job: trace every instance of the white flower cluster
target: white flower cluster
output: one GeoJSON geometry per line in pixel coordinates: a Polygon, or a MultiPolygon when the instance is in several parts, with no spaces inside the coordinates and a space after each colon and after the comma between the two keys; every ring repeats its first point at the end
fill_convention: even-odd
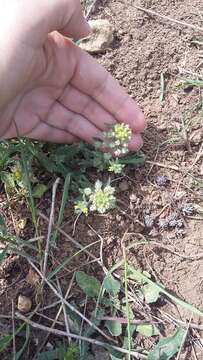
{"type": "Polygon", "coordinates": [[[83,199],[82,201],[78,201],[75,206],[75,211],[78,213],[82,213],[86,215],[87,217],[88,213],[88,209],[90,211],[97,211],[97,212],[102,214],[109,210],[110,209],[114,208],[116,204],[116,199],[114,195],[115,189],[109,184],[103,186],[103,183],[99,180],[97,180],[94,186],[94,189],[89,188],[85,188],[83,191],[83,199]]]}
{"type": "Polygon", "coordinates": [[[119,163],[118,159],[114,160],[113,160],[109,162],[109,166],[108,171],[111,172],[115,173],[116,174],[120,174],[125,166],[124,164],[119,163]]]}

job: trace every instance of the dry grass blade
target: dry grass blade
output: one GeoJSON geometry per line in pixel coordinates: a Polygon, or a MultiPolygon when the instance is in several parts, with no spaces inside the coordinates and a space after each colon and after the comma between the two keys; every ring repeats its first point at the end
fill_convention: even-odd
{"type": "MultiPolygon", "coordinates": [[[[52,324],[51,329],[53,329],[54,328],[61,313],[63,309],[63,304],[59,301],[60,302],[56,302],[55,305],[53,303],[52,305],[56,306],[57,305],[60,303],[61,303],[60,307],[56,315],[55,319],[52,324]]],[[[75,276],[75,273],[74,273],[69,284],[67,291],[64,298],[67,299],[69,294],[72,287],[75,276]]],[[[39,352],[43,349],[48,340],[50,333],[50,331],[46,336],[43,342],[38,351],[39,352]]],[[[47,307],[43,309],[44,310],[48,309],[47,308],[47,307]]],[[[48,308],[50,308],[49,306],[48,308]]]]}
{"type": "Polygon", "coordinates": [[[15,333],[15,307],[13,299],[12,300],[12,325],[13,341],[13,360],[16,360],[16,348],[15,333]]]}
{"type": "Polygon", "coordinates": [[[49,222],[48,229],[46,244],[44,257],[43,272],[43,276],[45,276],[46,272],[48,258],[50,241],[51,236],[52,228],[54,221],[54,217],[55,201],[57,188],[59,184],[60,180],[58,177],[54,183],[52,191],[52,196],[51,209],[49,222]]]}
{"type": "MultiPolygon", "coordinates": [[[[102,268],[105,273],[109,272],[108,271],[101,263],[93,254],[86,249],[77,241],[63,230],[59,227],[57,225],[53,224],[53,227],[60,233],[66,238],[64,239],[66,239],[72,243],[78,248],[84,251],[87,255],[98,263],[102,268]]],[[[38,215],[47,222],[49,222],[49,221],[48,217],[39,211],[38,210],[38,215]]]]}
{"type": "MultiPolygon", "coordinates": [[[[69,323],[68,324],[68,319],[66,311],[65,304],[62,304],[62,306],[64,317],[65,325],[67,334],[71,333],[70,332],[69,323]]],[[[61,296],[62,294],[63,296],[62,291],[58,277],[56,278],[57,282],[57,285],[59,289],[61,296]]],[[[67,292],[65,296],[66,299],[68,295],[70,290],[70,287],[69,287],[67,292]]],[[[71,343],[71,339],[69,336],[68,339],[69,344],[71,343]]],[[[72,278],[73,280],[74,276],[74,274],[72,278]]]]}
{"type": "MultiPolygon", "coordinates": [[[[128,350],[121,348],[120,347],[104,343],[104,342],[74,334],[70,333],[70,335],[63,331],[55,329],[52,329],[46,326],[36,323],[29,319],[25,317],[25,316],[18,312],[16,312],[16,316],[19,320],[20,319],[36,329],[39,329],[43,331],[49,332],[58,336],[62,336],[66,337],[68,336],[74,339],[88,342],[92,344],[106,348],[111,348],[124,354],[128,354],[128,350]]],[[[131,357],[133,357],[137,359],[147,359],[147,356],[139,353],[135,351],[131,351],[131,357]]]]}
{"type": "Polygon", "coordinates": [[[181,172],[181,169],[179,167],[175,166],[173,166],[157,162],[152,161],[148,161],[147,159],[146,163],[151,165],[160,167],[165,168],[179,172],[181,172]]]}
{"type": "Polygon", "coordinates": [[[34,264],[31,260],[28,260],[30,264],[40,276],[42,279],[49,287],[60,300],[61,300],[62,304],[65,304],[71,311],[75,313],[81,318],[85,321],[98,332],[104,337],[108,340],[113,342],[116,343],[117,343],[116,341],[107,335],[93,323],[87,318],[79,311],[66,300],[63,297],[48,280],[43,275],[39,270],[34,264]]]}
{"type": "Polygon", "coordinates": [[[188,334],[189,330],[192,317],[192,314],[188,323],[187,330],[186,328],[185,335],[183,337],[181,345],[179,351],[177,355],[176,360],[179,360],[181,355],[182,350],[188,334]]]}

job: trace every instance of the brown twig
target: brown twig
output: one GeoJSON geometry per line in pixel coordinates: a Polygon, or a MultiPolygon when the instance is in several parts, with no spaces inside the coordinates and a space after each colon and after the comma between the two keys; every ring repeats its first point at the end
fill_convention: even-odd
{"type": "Polygon", "coordinates": [[[180,168],[176,166],[167,165],[162,163],[151,161],[147,160],[146,163],[156,166],[169,169],[172,170],[180,172],[182,172],[180,168]]]}

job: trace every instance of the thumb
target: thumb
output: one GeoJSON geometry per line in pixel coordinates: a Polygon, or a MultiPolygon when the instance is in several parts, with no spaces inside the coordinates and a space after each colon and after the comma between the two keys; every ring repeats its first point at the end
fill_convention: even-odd
{"type": "Polygon", "coordinates": [[[5,2],[4,10],[8,9],[5,14],[9,14],[10,22],[7,15],[5,22],[5,26],[9,31],[10,25],[17,23],[16,28],[19,30],[15,32],[14,36],[22,41],[24,39],[26,44],[28,43],[35,47],[43,44],[47,37],[48,33],[55,31],[59,32],[65,36],[75,39],[79,39],[88,35],[91,31],[90,27],[83,15],[80,0],[37,0],[33,1],[21,0],[15,0],[13,3],[5,2]]]}
{"type": "MultiPolygon", "coordinates": [[[[88,36],[91,31],[91,29],[88,23],[83,14],[81,5],[80,0],[43,0],[47,3],[46,16],[49,16],[49,32],[57,30],[58,31],[65,36],[70,37],[76,39],[82,38],[88,36]]],[[[42,2],[42,0],[39,1],[42,2]]]]}
{"type": "Polygon", "coordinates": [[[64,18],[62,22],[65,25],[60,29],[58,29],[60,33],[61,33],[65,36],[71,37],[75,39],[79,39],[88,36],[91,31],[91,29],[88,23],[83,14],[81,4],[79,0],[75,0],[71,1],[69,0],[69,6],[70,12],[68,14],[67,4],[68,0],[65,0],[65,10],[66,10],[63,14],[64,18]]]}

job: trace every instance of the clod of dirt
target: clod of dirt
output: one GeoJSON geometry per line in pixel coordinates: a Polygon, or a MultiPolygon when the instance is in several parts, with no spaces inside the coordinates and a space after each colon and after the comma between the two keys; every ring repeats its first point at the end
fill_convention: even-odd
{"type": "Polygon", "coordinates": [[[80,48],[90,53],[99,53],[104,52],[108,49],[109,49],[114,39],[113,32],[114,34],[114,29],[113,27],[108,20],[100,19],[96,20],[93,20],[89,21],[89,24],[92,30],[92,31],[91,35],[86,38],[82,39],[79,44],[80,48]]]}
{"type": "Polygon", "coordinates": [[[193,144],[197,145],[201,143],[203,140],[203,128],[199,128],[201,129],[194,130],[190,138],[190,140],[193,144]]]}
{"type": "Polygon", "coordinates": [[[121,181],[119,185],[119,189],[122,191],[127,191],[129,189],[129,185],[127,181],[126,180],[122,180],[124,181],[121,181]]]}
{"type": "Polygon", "coordinates": [[[39,282],[40,279],[38,275],[38,274],[31,269],[29,269],[29,271],[26,277],[26,279],[27,283],[28,283],[33,286],[35,286],[40,283],[39,282]]]}
{"type": "Polygon", "coordinates": [[[30,298],[27,297],[22,295],[19,295],[18,300],[17,307],[20,312],[26,313],[30,311],[32,306],[32,302],[31,302],[30,298]]]}

